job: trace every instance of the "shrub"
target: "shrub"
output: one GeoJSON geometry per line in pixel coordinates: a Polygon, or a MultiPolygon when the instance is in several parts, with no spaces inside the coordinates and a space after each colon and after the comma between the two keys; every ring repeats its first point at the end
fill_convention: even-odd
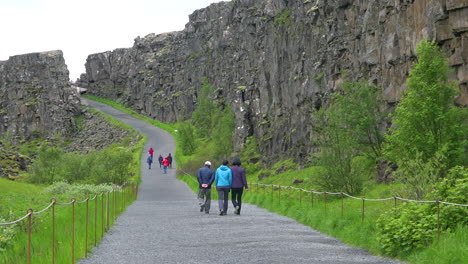
{"type": "Polygon", "coordinates": [[[63,158],[64,153],[62,149],[55,147],[43,147],[37,158],[34,162],[31,167],[30,172],[27,177],[27,181],[32,183],[41,184],[50,184],[56,181],[61,179],[61,169],[62,167],[61,163],[63,158]]]}
{"type": "MultiPolygon", "coordinates": [[[[5,250],[5,248],[12,243],[12,240],[16,233],[16,230],[15,225],[10,225],[8,226],[0,226],[0,252],[6,251],[5,250]]],[[[0,223],[8,222],[9,221],[5,219],[1,217],[0,217],[0,223]]]]}
{"type": "Polygon", "coordinates": [[[57,182],[45,188],[44,192],[48,194],[57,195],[67,194],[69,196],[78,198],[79,197],[87,198],[86,197],[92,198],[91,196],[105,192],[113,191],[113,185],[107,184],[93,185],[95,184],[69,184],[65,182],[57,182]]]}
{"type": "Polygon", "coordinates": [[[414,249],[427,247],[431,243],[437,230],[437,218],[433,215],[427,215],[427,205],[421,205],[412,203],[408,203],[398,210],[392,210],[380,216],[377,222],[378,235],[378,239],[384,252],[391,256],[395,256],[399,253],[407,254],[414,249]]]}
{"type": "MultiPolygon", "coordinates": [[[[424,204],[425,205],[410,203],[404,205],[401,209],[388,211],[380,216],[377,222],[378,238],[382,248],[387,254],[395,256],[398,252],[407,253],[413,250],[424,247],[432,242],[437,231],[437,221],[438,207],[436,203],[424,204]]],[[[446,179],[435,185],[435,189],[430,196],[433,198],[442,200],[448,202],[464,204],[468,204],[468,199],[466,195],[468,191],[468,169],[458,166],[451,169],[446,179]]],[[[466,217],[466,208],[457,206],[440,204],[440,229],[450,232],[458,225],[464,225],[468,224],[468,220],[466,217]]]]}
{"type": "Polygon", "coordinates": [[[289,26],[291,22],[291,18],[292,10],[287,8],[286,8],[277,14],[277,15],[274,20],[274,24],[278,26],[278,25],[282,25],[289,26]]]}
{"type": "Polygon", "coordinates": [[[446,158],[442,152],[435,153],[435,156],[428,160],[424,161],[422,157],[422,153],[418,152],[415,157],[401,161],[399,169],[394,174],[397,180],[398,181],[404,183],[408,189],[408,193],[409,197],[417,199],[422,199],[426,196],[433,186],[438,180],[446,166],[446,158]]]}

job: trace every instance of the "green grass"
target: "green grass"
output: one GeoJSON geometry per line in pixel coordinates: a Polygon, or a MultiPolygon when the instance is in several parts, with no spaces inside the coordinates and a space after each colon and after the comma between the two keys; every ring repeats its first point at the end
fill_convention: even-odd
{"type": "MultiPolygon", "coordinates": [[[[17,220],[18,215],[26,215],[26,208],[31,208],[35,211],[41,210],[50,204],[50,195],[43,192],[43,188],[29,184],[21,183],[0,179],[0,201],[2,205],[10,205],[5,210],[13,210],[13,215],[7,221],[17,220]],[[15,204],[9,201],[10,197],[15,197],[15,204]]],[[[97,204],[97,218],[96,241],[99,242],[103,235],[102,224],[107,225],[107,213],[102,219],[102,196],[88,203],[88,244],[85,246],[86,228],[86,203],[75,204],[75,255],[75,261],[85,256],[85,249],[90,252],[94,243],[95,222],[94,217],[95,208],[97,204]]],[[[32,216],[32,263],[52,263],[52,207],[50,209],[38,215],[32,216]]],[[[71,261],[72,247],[72,205],[55,205],[55,211],[56,231],[55,258],[57,263],[67,263],[71,261]]],[[[0,254],[0,263],[27,263],[28,226],[26,219],[15,225],[14,229],[16,234],[10,242],[9,240],[0,254]]],[[[105,195],[104,202],[109,196],[109,226],[113,225],[115,218],[135,199],[128,187],[124,192],[116,192],[105,195]],[[114,198],[116,202],[114,207],[114,198]],[[125,203],[123,198],[125,195],[125,203]]],[[[61,203],[68,203],[72,199],[65,194],[58,197],[57,201],[61,203]]],[[[75,197],[79,201],[83,201],[85,197],[75,197]]],[[[108,208],[105,202],[103,208],[108,208]]]]}

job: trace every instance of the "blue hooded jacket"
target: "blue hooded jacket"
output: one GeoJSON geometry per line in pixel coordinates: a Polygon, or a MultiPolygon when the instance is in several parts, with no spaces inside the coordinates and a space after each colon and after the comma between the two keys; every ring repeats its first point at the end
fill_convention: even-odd
{"type": "Polygon", "coordinates": [[[216,171],[215,178],[216,186],[219,187],[231,187],[232,183],[232,173],[231,169],[227,166],[225,165],[221,165],[216,171]]]}

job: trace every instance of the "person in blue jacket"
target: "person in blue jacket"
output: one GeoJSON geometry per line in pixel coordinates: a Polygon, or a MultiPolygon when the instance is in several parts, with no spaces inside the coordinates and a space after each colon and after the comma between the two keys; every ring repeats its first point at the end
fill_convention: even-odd
{"type": "Polygon", "coordinates": [[[214,180],[214,173],[212,169],[210,168],[211,164],[211,162],[210,161],[206,161],[203,167],[198,170],[197,178],[199,183],[199,191],[198,196],[200,208],[200,212],[206,211],[204,213],[209,214],[210,207],[211,201],[211,186],[214,180]]]}
{"type": "Polygon", "coordinates": [[[220,214],[221,216],[227,214],[228,204],[228,197],[229,193],[232,183],[232,173],[231,169],[227,166],[229,161],[225,160],[224,160],[221,165],[216,171],[215,178],[216,186],[218,193],[218,198],[220,214]]]}

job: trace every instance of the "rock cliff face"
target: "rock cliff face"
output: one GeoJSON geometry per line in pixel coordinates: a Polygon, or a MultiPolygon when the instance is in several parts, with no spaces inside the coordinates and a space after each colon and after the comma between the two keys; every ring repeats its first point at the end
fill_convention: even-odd
{"type": "Polygon", "coordinates": [[[405,87],[405,81],[412,64],[415,60],[415,47],[422,39],[436,40],[450,59],[450,64],[453,68],[451,79],[459,82],[462,94],[456,101],[462,105],[468,105],[468,2],[464,0],[377,0],[373,1],[355,0],[236,0],[211,5],[190,15],[190,20],[183,31],[136,38],[133,48],[115,50],[89,56],[86,63],[86,73],[79,81],[85,84],[91,94],[118,100],[144,114],[166,122],[174,122],[178,116],[188,117],[194,109],[202,77],[206,76],[221,96],[225,98],[236,114],[236,127],[235,146],[241,146],[247,136],[255,136],[260,145],[260,151],[272,159],[290,157],[301,160],[314,150],[310,142],[310,135],[313,125],[310,120],[311,110],[321,107],[328,95],[338,89],[346,71],[351,79],[364,78],[381,87],[389,108],[398,101],[405,87]]]}
{"type": "Polygon", "coordinates": [[[74,117],[80,114],[80,101],[75,90],[68,84],[69,74],[64,60],[62,51],[51,51],[47,52],[12,56],[9,60],[0,62],[0,135],[7,132],[20,138],[26,138],[39,134],[43,135],[64,134],[71,132],[75,129],[74,117]]]}

